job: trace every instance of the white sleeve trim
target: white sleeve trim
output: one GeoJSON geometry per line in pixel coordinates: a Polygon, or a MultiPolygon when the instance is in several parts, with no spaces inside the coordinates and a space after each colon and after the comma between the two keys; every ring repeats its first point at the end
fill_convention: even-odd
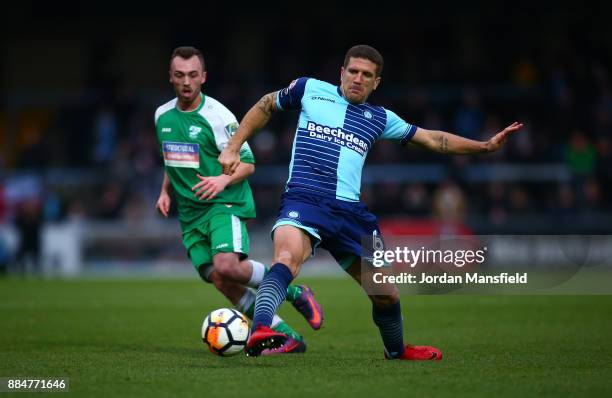
{"type": "Polygon", "coordinates": [[[158,120],[161,115],[176,107],[177,98],[174,99],[158,107],[155,113],[155,117],[154,121],[156,126],[158,120]]]}

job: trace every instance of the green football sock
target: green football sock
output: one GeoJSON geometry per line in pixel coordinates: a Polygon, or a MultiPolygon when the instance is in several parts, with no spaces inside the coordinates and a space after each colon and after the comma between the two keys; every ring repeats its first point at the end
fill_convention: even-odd
{"type": "MultiPolygon", "coordinates": [[[[290,302],[294,302],[297,297],[302,293],[302,289],[299,286],[289,285],[287,289],[287,293],[286,300],[290,302]]],[[[249,308],[244,311],[243,311],[245,315],[251,319],[253,318],[254,314],[254,310],[255,302],[253,302],[249,307],[249,308]]]]}
{"type": "Polygon", "coordinates": [[[289,285],[287,289],[286,301],[293,302],[301,295],[302,291],[301,287],[293,285],[289,285]]]}
{"type": "Polygon", "coordinates": [[[288,336],[300,341],[304,338],[292,328],[284,321],[281,321],[271,329],[275,330],[274,331],[288,335],[288,336]]]}
{"type": "Polygon", "coordinates": [[[255,301],[253,301],[253,302],[250,306],[244,313],[249,319],[253,319],[254,313],[255,301]]]}

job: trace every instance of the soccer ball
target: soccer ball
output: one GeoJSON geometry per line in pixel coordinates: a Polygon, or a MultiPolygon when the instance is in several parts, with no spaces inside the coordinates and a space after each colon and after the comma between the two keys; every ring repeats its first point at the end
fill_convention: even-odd
{"type": "Polygon", "coordinates": [[[243,314],[234,309],[222,308],[211,312],[204,320],[202,327],[202,339],[208,346],[211,352],[220,356],[231,356],[243,351],[250,334],[249,322],[243,314]]]}

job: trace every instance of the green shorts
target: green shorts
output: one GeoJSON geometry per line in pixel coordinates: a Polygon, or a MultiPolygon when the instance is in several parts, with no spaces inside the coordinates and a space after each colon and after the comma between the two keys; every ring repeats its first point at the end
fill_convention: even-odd
{"type": "Polygon", "coordinates": [[[187,251],[192,263],[196,269],[201,266],[211,264],[214,256],[219,253],[238,253],[241,260],[247,257],[249,252],[249,239],[245,221],[235,215],[229,214],[217,214],[210,219],[205,221],[195,228],[183,233],[183,243],[187,251]]]}

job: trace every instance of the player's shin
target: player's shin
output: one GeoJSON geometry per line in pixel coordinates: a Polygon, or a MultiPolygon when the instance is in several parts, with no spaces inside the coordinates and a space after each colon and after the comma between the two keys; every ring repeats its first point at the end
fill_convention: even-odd
{"type": "Polygon", "coordinates": [[[249,318],[252,319],[254,314],[254,306],[256,295],[254,291],[248,288],[246,288],[245,292],[238,302],[235,304],[236,308],[244,314],[249,318]]]}
{"type": "MultiPolygon", "coordinates": [[[[250,289],[246,289],[245,293],[239,301],[235,304],[236,308],[248,317],[248,318],[253,319],[254,313],[254,307],[256,296],[255,292],[250,289]]],[[[270,327],[276,332],[283,333],[296,340],[302,340],[302,336],[285,322],[281,317],[276,314],[273,317],[270,327]]]]}
{"type": "Polygon", "coordinates": [[[272,323],[273,317],[277,309],[285,299],[287,294],[287,288],[292,280],[293,276],[289,268],[282,263],[278,263],[273,266],[268,274],[264,278],[257,292],[253,322],[253,331],[258,326],[264,326],[269,327],[272,323]]]}
{"type": "Polygon", "coordinates": [[[401,309],[399,301],[391,305],[382,306],[373,301],[372,315],[374,322],[378,327],[384,344],[386,356],[389,358],[397,358],[401,357],[404,351],[403,336],[403,321],[401,313],[401,309]]]}
{"type": "MultiPolygon", "coordinates": [[[[248,264],[249,262],[252,268],[251,276],[249,280],[246,285],[253,288],[258,288],[260,285],[263,279],[270,271],[264,264],[255,260],[250,259],[244,261],[248,264]]],[[[288,302],[293,302],[301,295],[302,291],[301,287],[297,286],[289,285],[287,289],[287,293],[286,298],[288,302]]]]}

